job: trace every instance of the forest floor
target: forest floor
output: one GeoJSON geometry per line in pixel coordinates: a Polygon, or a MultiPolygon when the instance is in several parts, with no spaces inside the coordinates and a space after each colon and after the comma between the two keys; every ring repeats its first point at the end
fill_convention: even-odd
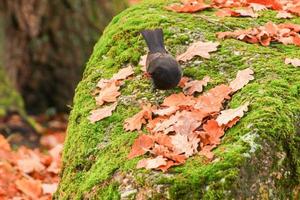
{"type": "Polygon", "coordinates": [[[26,120],[17,113],[10,113],[5,116],[0,118],[0,199],[44,199],[42,200],[51,199],[57,188],[59,180],[59,176],[61,165],[61,154],[67,126],[67,115],[56,115],[46,114],[29,117],[29,120],[26,120]]]}

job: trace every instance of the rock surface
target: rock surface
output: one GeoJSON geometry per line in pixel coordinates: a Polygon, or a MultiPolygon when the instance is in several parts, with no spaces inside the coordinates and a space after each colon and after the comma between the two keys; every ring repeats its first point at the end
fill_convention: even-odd
{"type": "Polygon", "coordinates": [[[276,23],[291,22],[300,24],[300,18],[289,19],[276,19],[276,12],[270,10],[261,12],[259,18],[230,18],[220,19],[216,17],[213,10],[203,11],[195,15],[189,14],[179,14],[165,10],[164,6],[173,1],[157,0],[148,0],[125,11],[114,18],[96,45],[86,68],[83,79],[77,87],[63,157],[62,180],[56,193],[55,199],[247,199],[299,199],[300,157],[300,70],[283,62],[286,57],[300,57],[300,48],[292,45],[273,44],[267,47],[231,39],[220,41],[220,46],[210,59],[197,58],[185,65],[184,74],[199,80],[208,74],[212,79],[212,83],[205,90],[221,83],[227,83],[235,77],[237,71],[249,67],[255,71],[255,79],[235,95],[228,106],[234,108],[247,101],[251,101],[249,110],[239,123],[225,133],[220,146],[214,150],[215,158],[211,163],[200,156],[190,157],[185,165],[172,168],[166,173],[136,169],[136,163],[142,158],[126,159],[132,144],[138,133],[123,131],[123,121],[139,111],[138,101],[147,99],[153,103],[160,102],[161,98],[177,91],[162,91],[152,94],[150,82],[142,76],[141,68],[138,64],[140,57],[146,53],[145,43],[139,33],[141,29],[160,27],[164,29],[166,47],[174,56],[182,53],[188,44],[198,40],[209,41],[216,41],[215,32],[247,28],[262,25],[270,20],[276,23]],[[121,96],[116,110],[112,116],[94,124],[88,121],[89,112],[97,107],[92,94],[98,80],[112,77],[120,68],[129,63],[135,66],[135,77],[131,80],[127,80],[121,90],[121,96]]]}

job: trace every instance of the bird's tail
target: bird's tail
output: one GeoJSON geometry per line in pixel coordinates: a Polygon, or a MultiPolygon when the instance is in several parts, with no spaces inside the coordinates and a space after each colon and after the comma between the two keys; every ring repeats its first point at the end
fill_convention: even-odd
{"type": "Polygon", "coordinates": [[[141,33],[143,36],[146,42],[149,49],[150,53],[162,52],[166,52],[164,45],[163,33],[162,29],[155,29],[153,30],[145,30],[141,31],[141,33]]]}

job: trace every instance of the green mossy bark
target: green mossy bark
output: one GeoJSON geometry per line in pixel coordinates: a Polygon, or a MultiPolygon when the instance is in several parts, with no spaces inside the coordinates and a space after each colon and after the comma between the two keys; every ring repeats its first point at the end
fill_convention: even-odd
{"type": "MultiPolygon", "coordinates": [[[[185,165],[172,168],[168,173],[140,170],[134,168],[140,157],[132,160],[126,158],[138,132],[124,132],[123,127],[124,120],[138,112],[139,108],[137,101],[143,99],[153,102],[160,100],[150,89],[150,82],[144,79],[138,63],[140,56],[146,53],[145,44],[138,31],[147,28],[163,27],[167,48],[174,55],[181,53],[193,40],[216,41],[216,32],[262,25],[270,20],[276,23],[291,22],[300,24],[300,17],[289,20],[275,19],[275,11],[262,11],[258,19],[248,18],[230,18],[220,19],[215,16],[215,10],[203,11],[195,15],[170,12],[163,7],[173,1],[151,0],[130,8],[114,18],[95,47],[84,74],[84,78],[77,87],[63,157],[62,179],[55,197],[57,199],[133,199],[137,198],[154,199],[242,199],[250,198],[259,199],[288,199],[297,198],[299,191],[300,163],[299,143],[300,93],[300,69],[283,63],[286,57],[294,58],[300,55],[300,48],[292,45],[285,46],[281,44],[273,43],[268,47],[246,43],[232,39],[220,41],[221,45],[210,59],[197,58],[184,69],[184,74],[200,80],[207,74],[214,80],[206,89],[221,83],[227,83],[234,78],[238,70],[250,67],[255,71],[255,80],[232,97],[229,107],[234,108],[247,101],[251,102],[249,110],[237,125],[227,131],[220,146],[214,150],[216,157],[214,161],[209,163],[201,156],[190,157],[185,165]],[[121,90],[122,94],[117,107],[112,116],[94,124],[88,121],[89,112],[97,107],[92,94],[98,80],[102,78],[109,78],[128,62],[135,66],[135,79],[126,81],[121,90]]],[[[159,92],[161,98],[177,91],[177,90],[159,92]]]]}
{"type": "Polygon", "coordinates": [[[0,117],[5,115],[8,110],[12,110],[21,112],[21,114],[24,114],[23,106],[23,102],[21,97],[19,93],[15,90],[9,82],[3,68],[0,67],[0,117]]]}

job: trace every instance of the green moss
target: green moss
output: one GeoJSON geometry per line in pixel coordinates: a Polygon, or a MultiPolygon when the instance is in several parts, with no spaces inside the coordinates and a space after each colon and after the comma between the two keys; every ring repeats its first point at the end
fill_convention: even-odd
{"type": "Polygon", "coordinates": [[[262,197],[263,188],[267,188],[268,197],[279,197],[283,194],[291,195],[300,178],[299,133],[297,136],[297,125],[299,128],[300,98],[300,70],[284,63],[285,57],[295,57],[300,54],[300,48],[292,45],[273,44],[268,47],[246,43],[232,39],[221,41],[217,52],[213,53],[211,59],[195,58],[184,70],[184,74],[199,80],[208,74],[213,80],[207,89],[222,83],[226,83],[235,77],[237,71],[249,67],[255,71],[255,79],[242,90],[233,96],[228,107],[236,107],[247,101],[251,102],[249,111],[236,126],[227,131],[220,146],[214,151],[216,158],[213,162],[207,163],[205,159],[199,156],[195,156],[189,159],[185,165],[172,168],[168,174],[150,172],[145,170],[136,170],[135,166],[140,157],[129,161],[126,157],[134,140],[137,136],[136,132],[125,132],[122,127],[125,119],[135,114],[139,110],[138,101],[143,100],[154,102],[160,102],[162,98],[179,90],[163,91],[158,94],[152,93],[150,89],[151,84],[141,76],[140,66],[137,66],[140,56],[145,53],[145,44],[138,31],[146,28],[163,27],[168,50],[174,55],[183,51],[188,44],[197,39],[208,40],[216,40],[215,32],[231,29],[247,28],[261,25],[269,21],[280,23],[288,21],[300,24],[300,17],[289,20],[275,19],[275,11],[263,11],[259,19],[243,18],[231,18],[219,19],[214,14],[214,10],[205,11],[196,15],[182,14],[166,11],[163,7],[172,1],[151,0],[130,8],[115,17],[107,28],[95,47],[84,74],[84,78],[77,87],[68,130],[68,134],[64,149],[63,160],[64,165],[61,183],[55,197],[61,199],[80,199],[91,195],[99,199],[118,199],[120,194],[113,178],[116,172],[133,173],[136,188],[150,192],[153,198],[168,194],[170,199],[213,199],[262,197]],[[112,116],[94,124],[90,123],[87,118],[90,111],[96,108],[95,102],[91,94],[99,78],[109,78],[128,62],[136,66],[136,75],[134,79],[125,82],[117,109],[112,116]],[[282,173],[282,169],[290,173],[274,178],[272,174],[282,173]],[[157,190],[157,185],[164,185],[164,193],[157,190]],[[284,158],[276,155],[286,154],[284,158]],[[262,187],[256,189],[255,184],[262,187]]]}
{"type": "Polygon", "coordinates": [[[4,71],[0,66],[0,116],[1,116],[5,115],[7,110],[16,110],[21,112],[22,114],[23,112],[23,103],[21,98],[19,94],[12,86],[8,81],[7,77],[4,72],[4,71]]]}

